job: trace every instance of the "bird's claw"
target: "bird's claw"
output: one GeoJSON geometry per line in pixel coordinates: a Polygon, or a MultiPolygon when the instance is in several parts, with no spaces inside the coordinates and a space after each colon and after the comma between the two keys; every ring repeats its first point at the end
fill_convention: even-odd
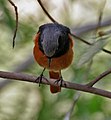
{"type": "Polygon", "coordinates": [[[44,68],[40,76],[36,78],[35,82],[38,82],[39,84],[39,88],[40,86],[40,85],[42,82],[43,74],[45,70],[45,68],[44,68]]]}
{"type": "Polygon", "coordinates": [[[40,75],[40,76],[36,78],[37,79],[34,81],[39,83],[39,88],[40,86],[40,85],[42,82],[43,74],[40,75]]]}
{"type": "Polygon", "coordinates": [[[60,87],[62,87],[63,81],[62,75],[61,77],[54,82],[54,83],[58,84],[60,81],[60,87]]]}

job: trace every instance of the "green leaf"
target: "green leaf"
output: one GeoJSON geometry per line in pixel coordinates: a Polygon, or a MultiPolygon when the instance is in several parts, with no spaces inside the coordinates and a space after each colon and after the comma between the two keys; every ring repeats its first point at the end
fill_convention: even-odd
{"type": "Polygon", "coordinates": [[[102,38],[101,38],[91,45],[85,52],[81,57],[79,61],[77,66],[79,67],[86,63],[90,60],[99,52],[100,52],[101,49],[105,46],[107,42],[106,37],[102,38]]]}

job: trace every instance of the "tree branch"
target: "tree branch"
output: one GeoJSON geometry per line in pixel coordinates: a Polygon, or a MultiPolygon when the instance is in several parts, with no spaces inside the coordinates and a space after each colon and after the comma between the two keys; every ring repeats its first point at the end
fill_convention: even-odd
{"type": "Polygon", "coordinates": [[[8,0],[10,4],[14,7],[15,11],[16,19],[16,24],[13,37],[13,49],[15,45],[15,40],[18,28],[18,10],[16,5],[10,0],[8,0]]]}
{"type": "MultiPolygon", "coordinates": [[[[75,83],[71,83],[71,82],[64,81],[61,87],[72,89],[73,89],[85,92],[91,93],[105,97],[110,98],[111,98],[111,92],[104,90],[93,87],[88,87],[87,85],[83,85],[75,83]]],[[[32,75],[29,75],[21,73],[8,72],[0,71],[0,77],[3,78],[12,79],[22,81],[37,83],[39,83],[39,81],[36,81],[37,77],[32,75]]],[[[55,81],[57,80],[52,79],[54,80],[50,79],[46,80],[46,78],[43,78],[41,84],[52,85],[57,86],[61,84],[57,83],[59,84],[54,84],[56,83],[55,81]]]]}
{"type": "Polygon", "coordinates": [[[106,0],[104,0],[104,1],[100,8],[101,8],[100,11],[98,19],[98,24],[96,30],[96,34],[97,32],[101,26],[101,22],[103,17],[103,12],[106,4],[106,0]]]}
{"type": "Polygon", "coordinates": [[[74,110],[76,104],[79,99],[81,94],[79,93],[81,92],[77,92],[74,96],[72,105],[70,109],[65,116],[64,120],[70,120],[71,118],[72,113],[74,110]]]}
{"type": "Polygon", "coordinates": [[[56,22],[57,24],[57,22],[48,12],[43,5],[41,1],[42,0],[37,0],[39,4],[43,10],[44,12],[48,17],[51,21],[55,23],[56,22]]]}
{"type": "MultiPolygon", "coordinates": [[[[91,43],[75,35],[71,33],[72,36],[82,42],[88,45],[93,45],[93,43],[91,43]]],[[[111,51],[110,51],[106,49],[102,48],[102,51],[111,55],[111,51]]]]}
{"type": "Polygon", "coordinates": [[[109,74],[111,74],[111,68],[107,70],[101,74],[95,79],[87,84],[88,87],[91,87],[103,78],[109,74]]]}

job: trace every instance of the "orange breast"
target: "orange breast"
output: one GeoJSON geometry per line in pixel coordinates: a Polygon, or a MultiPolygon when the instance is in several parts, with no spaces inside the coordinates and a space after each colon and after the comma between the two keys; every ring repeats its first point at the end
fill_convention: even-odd
{"type": "Polygon", "coordinates": [[[72,46],[73,48],[73,42],[71,38],[70,39],[70,46],[68,52],[60,57],[54,58],[53,57],[50,65],[50,69],[49,67],[48,60],[46,56],[39,50],[38,41],[38,34],[35,39],[35,45],[33,51],[35,59],[39,65],[43,67],[54,71],[58,71],[66,68],[70,65],[73,59],[73,51],[72,46]]]}

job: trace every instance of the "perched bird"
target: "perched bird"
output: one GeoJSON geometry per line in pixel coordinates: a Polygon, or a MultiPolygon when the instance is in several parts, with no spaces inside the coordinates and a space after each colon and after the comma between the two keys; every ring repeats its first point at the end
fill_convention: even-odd
{"type": "MultiPolygon", "coordinates": [[[[49,74],[50,78],[54,79],[61,80],[62,75],[61,74],[61,70],[66,68],[71,65],[73,58],[73,40],[71,38],[70,33],[70,29],[67,27],[57,23],[49,23],[40,26],[38,31],[35,37],[34,44],[35,42],[35,45],[33,51],[34,57],[38,64],[44,68],[43,72],[42,71],[42,75],[43,73],[45,69],[49,69],[49,74]]],[[[61,87],[59,86],[52,86],[51,84],[50,89],[50,90],[52,93],[56,93],[61,91],[61,87]]]]}

